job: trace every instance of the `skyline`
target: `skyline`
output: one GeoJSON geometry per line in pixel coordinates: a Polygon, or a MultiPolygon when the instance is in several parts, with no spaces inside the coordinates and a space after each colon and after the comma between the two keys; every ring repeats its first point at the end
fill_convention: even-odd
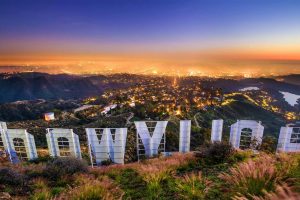
{"type": "Polygon", "coordinates": [[[107,73],[112,72],[147,73],[153,74],[160,73],[173,73],[201,75],[220,73],[229,74],[281,74],[300,73],[300,28],[299,24],[300,16],[300,2],[294,0],[282,1],[275,0],[259,1],[240,1],[236,0],[222,1],[217,0],[209,1],[184,1],[180,0],[172,1],[95,1],[57,1],[53,2],[25,1],[20,2],[3,0],[0,4],[0,66],[14,66],[39,66],[42,72],[46,65],[50,73],[58,71],[69,73],[107,73]]]}

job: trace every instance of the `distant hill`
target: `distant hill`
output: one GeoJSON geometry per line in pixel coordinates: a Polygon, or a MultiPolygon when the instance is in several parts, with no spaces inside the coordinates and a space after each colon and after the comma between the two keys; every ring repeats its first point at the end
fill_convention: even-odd
{"type": "Polygon", "coordinates": [[[249,101],[241,95],[236,95],[229,98],[233,101],[226,105],[200,112],[197,116],[199,123],[202,127],[210,129],[212,120],[217,119],[224,119],[224,131],[225,135],[229,135],[230,130],[229,127],[231,124],[235,123],[237,119],[242,120],[254,120],[261,121],[265,129],[265,135],[271,135],[276,137],[278,136],[280,127],[286,125],[286,121],[282,116],[272,112],[266,110],[260,107],[255,105],[249,101]]]}
{"type": "MultiPolygon", "coordinates": [[[[78,99],[93,96],[97,96],[102,94],[105,89],[117,89],[126,87],[143,81],[143,75],[125,74],[103,75],[94,75],[84,76],[64,74],[51,74],[32,72],[28,73],[4,74],[0,74],[0,103],[5,103],[23,100],[30,100],[43,99],[47,100],[68,99],[78,99]]],[[[270,78],[231,79],[210,79],[199,77],[193,77],[203,85],[207,87],[221,88],[225,92],[233,92],[246,87],[254,86],[272,92],[277,96],[279,91],[284,91],[300,95],[300,75],[288,75],[290,76],[285,76],[270,78]]]]}
{"type": "Polygon", "coordinates": [[[74,76],[66,75],[53,75],[37,73],[22,73],[24,74],[6,75],[2,75],[0,78],[0,103],[24,100],[49,99],[72,99],[86,97],[102,93],[101,87],[95,85],[89,80],[83,77],[74,76]]]}
{"type": "Polygon", "coordinates": [[[256,86],[260,88],[260,89],[269,90],[282,91],[289,92],[291,93],[300,95],[300,85],[295,85],[290,83],[274,80],[276,79],[268,78],[253,78],[249,79],[245,79],[238,81],[243,85],[248,87],[251,86],[256,86]]]}
{"type": "Polygon", "coordinates": [[[31,120],[35,120],[43,118],[43,114],[50,111],[59,110],[71,110],[80,106],[80,102],[75,100],[58,100],[50,101],[40,100],[37,100],[33,101],[20,101],[12,103],[10,103],[0,104],[0,121],[14,121],[31,120]]]}
{"type": "Polygon", "coordinates": [[[290,75],[282,76],[278,77],[278,79],[284,82],[296,85],[299,85],[300,87],[300,75],[298,74],[294,74],[290,75]]]}
{"type": "MultiPolygon", "coordinates": [[[[262,90],[273,91],[282,91],[289,92],[291,93],[300,95],[300,85],[288,83],[289,82],[279,81],[274,78],[247,78],[238,80],[234,79],[214,79],[207,81],[203,81],[203,84],[207,85],[209,87],[222,88],[224,92],[232,92],[237,91],[246,87],[257,87],[262,90]]],[[[294,76],[299,76],[300,78],[300,75],[296,75],[294,76]]]]}

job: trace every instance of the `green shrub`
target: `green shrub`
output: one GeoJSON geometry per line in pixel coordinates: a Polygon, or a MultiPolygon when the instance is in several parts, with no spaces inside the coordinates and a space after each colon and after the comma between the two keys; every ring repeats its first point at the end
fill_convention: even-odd
{"type": "Polygon", "coordinates": [[[4,167],[6,168],[0,168],[0,184],[8,185],[13,186],[19,186],[24,185],[25,181],[26,181],[26,177],[22,174],[18,173],[18,172],[13,170],[13,169],[8,168],[4,167]]]}
{"type": "Polygon", "coordinates": [[[45,163],[52,159],[50,156],[41,156],[43,157],[39,157],[35,159],[27,161],[30,163],[38,164],[39,163],[45,163]]]}
{"type": "Polygon", "coordinates": [[[113,171],[108,174],[110,178],[114,180],[119,184],[121,189],[125,191],[124,198],[127,199],[142,199],[145,195],[145,191],[147,190],[147,186],[146,183],[140,175],[133,169],[127,168],[129,169],[120,170],[122,171],[118,170],[113,171]]]}
{"type": "Polygon", "coordinates": [[[58,195],[59,194],[66,189],[62,187],[55,187],[51,189],[51,195],[54,196],[58,195]]]}
{"type": "Polygon", "coordinates": [[[253,157],[254,155],[252,150],[247,150],[249,151],[243,150],[245,151],[238,151],[234,153],[234,154],[230,156],[229,161],[233,163],[236,163],[244,161],[248,159],[249,158],[253,157]]]}
{"type": "Polygon", "coordinates": [[[235,151],[232,146],[228,143],[224,142],[213,142],[215,143],[211,143],[207,144],[198,151],[195,153],[196,157],[204,159],[207,164],[218,164],[222,163],[226,161],[233,155],[235,151]]]}
{"type": "Polygon", "coordinates": [[[107,194],[107,192],[103,187],[95,185],[87,185],[80,188],[79,187],[78,192],[75,192],[72,197],[73,200],[90,200],[105,199],[107,194]]]}
{"type": "Polygon", "coordinates": [[[33,200],[48,200],[52,198],[52,197],[49,191],[40,191],[36,193],[32,196],[31,197],[30,199],[33,200]]]}
{"type": "Polygon", "coordinates": [[[101,162],[101,166],[108,166],[112,164],[112,160],[110,159],[106,159],[108,160],[104,160],[101,162]]]}
{"type": "Polygon", "coordinates": [[[69,157],[67,158],[57,158],[53,160],[48,162],[44,171],[44,173],[47,177],[51,179],[56,180],[61,177],[67,175],[71,175],[75,173],[82,172],[87,172],[88,168],[88,166],[86,162],[82,160],[74,158],[69,157]]]}
{"type": "Polygon", "coordinates": [[[262,143],[259,148],[260,151],[263,151],[267,153],[274,153],[276,151],[277,145],[277,139],[271,136],[267,136],[263,138],[262,143]]]}

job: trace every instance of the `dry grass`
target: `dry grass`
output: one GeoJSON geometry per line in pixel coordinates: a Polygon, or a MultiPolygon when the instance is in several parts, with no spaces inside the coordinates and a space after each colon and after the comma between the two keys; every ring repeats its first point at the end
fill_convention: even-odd
{"type": "Polygon", "coordinates": [[[42,199],[51,199],[53,198],[50,189],[47,184],[47,180],[46,180],[43,178],[37,178],[33,180],[32,179],[33,190],[34,188],[33,196],[31,196],[31,199],[35,200],[42,199]]]}
{"type": "Polygon", "coordinates": [[[274,191],[280,184],[287,180],[289,172],[292,170],[296,163],[294,158],[285,154],[282,154],[277,156],[273,156],[265,154],[261,154],[257,159],[252,159],[238,165],[230,169],[229,173],[223,173],[218,177],[227,183],[227,186],[231,189],[235,196],[239,196],[247,198],[253,198],[253,196],[261,197],[265,196],[266,193],[274,191]]]}
{"type": "Polygon", "coordinates": [[[149,183],[150,182],[154,181],[159,182],[163,180],[168,176],[177,168],[180,166],[185,164],[190,161],[194,158],[192,154],[185,154],[187,155],[180,154],[176,154],[172,156],[165,158],[159,158],[151,159],[142,164],[136,165],[134,167],[144,178],[145,181],[149,183]]]}
{"type": "Polygon", "coordinates": [[[171,176],[172,172],[177,168],[182,165],[184,165],[190,161],[194,158],[193,154],[181,154],[177,153],[170,157],[157,158],[151,159],[145,162],[138,165],[133,166],[143,178],[143,179],[147,184],[148,192],[148,196],[152,199],[157,199],[160,195],[162,191],[161,183],[171,176]]]}
{"type": "MultiPolygon", "coordinates": [[[[252,196],[252,199],[255,200],[299,200],[300,198],[300,194],[293,191],[290,187],[285,184],[281,186],[279,185],[277,186],[275,192],[265,192],[265,196],[263,197],[256,196],[252,196]]],[[[234,200],[247,200],[250,198],[242,197],[235,197],[234,200]]]]}
{"type": "Polygon", "coordinates": [[[179,193],[180,196],[184,199],[205,199],[207,193],[211,187],[212,185],[212,181],[211,181],[206,178],[202,176],[201,172],[197,173],[199,174],[192,173],[188,175],[185,175],[181,178],[176,181],[176,188],[179,193]]]}
{"type": "MultiPolygon", "coordinates": [[[[201,169],[201,165],[190,165],[200,161],[192,154],[181,154],[177,153],[170,157],[161,157],[124,165],[114,165],[91,168],[87,171],[80,171],[75,174],[67,174],[56,180],[52,180],[50,176],[45,176],[46,163],[30,164],[9,165],[10,168],[22,175],[26,175],[26,183],[21,186],[24,192],[20,193],[11,193],[14,197],[22,195],[32,199],[73,199],[77,200],[86,199],[102,199],[106,200],[127,198],[138,199],[158,199],[162,198],[167,199],[175,198],[182,199],[214,199],[214,197],[221,199],[232,198],[236,200],[244,200],[248,199],[259,200],[277,200],[281,199],[285,200],[289,199],[293,200],[300,199],[299,193],[295,193],[298,185],[297,178],[299,177],[300,155],[279,154],[275,155],[261,154],[253,156],[244,156],[247,152],[239,152],[242,156],[249,159],[239,159],[240,162],[228,170],[227,166],[225,171],[221,165],[211,169],[213,173],[207,174],[204,168],[203,173],[187,173],[189,172],[201,169]],[[189,170],[180,170],[185,166],[189,170]],[[222,170],[227,172],[218,175],[222,170]],[[194,170],[193,166],[198,167],[194,170]],[[176,174],[177,170],[181,172],[176,174]]],[[[13,190],[15,186],[6,188],[13,190]]]]}
{"type": "Polygon", "coordinates": [[[191,153],[187,154],[183,154],[177,153],[169,157],[163,157],[150,159],[143,162],[137,163],[139,162],[122,165],[117,165],[103,166],[94,168],[90,168],[90,172],[95,175],[100,176],[107,174],[112,171],[118,171],[130,168],[137,170],[141,175],[147,174],[153,172],[157,172],[161,170],[165,170],[174,169],[189,162],[190,161],[195,159],[194,155],[191,153]]]}
{"type": "Polygon", "coordinates": [[[66,199],[81,200],[98,199],[109,200],[118,199],[122,199],[123,194],[124,194],[122,190],[115,184],[112,181],[112,180],[105,176],[102,177],[97,179],[90,175],[81,175],[79,176],[78,176],[76,181],[75,181],[78,185],[77,187],[71,188],[65,193],[61,194],[58,198],[63,200],[66,199]]]}

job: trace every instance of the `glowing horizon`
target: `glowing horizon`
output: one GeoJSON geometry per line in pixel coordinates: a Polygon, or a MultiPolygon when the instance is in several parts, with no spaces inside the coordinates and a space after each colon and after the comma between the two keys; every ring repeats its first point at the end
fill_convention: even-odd
{"type": "Polygon", "coordinates": [[[26,1],[15,3],[8,0],[2,0],[0,4],[0,71],[10,71],[6,66],[24,66],[24,71],[32,65],[32,69],[53,73],[57,72],[84,73],[110,73],[119,72],[151,74],[160,73],[204,74],[213,75],[217,73],[226,75],[241,74],[283,74],[300,73],[300,29],[299,25],[300,15],[300,2],[292,0],[282,1],[261,1],[257,0],[241,1],[232,0],[224,1],[215,0],[209,1],[205,0],[139,1],[82,1],[78,0],[72,1],[65,0],[60,2],[26,1]]]}

